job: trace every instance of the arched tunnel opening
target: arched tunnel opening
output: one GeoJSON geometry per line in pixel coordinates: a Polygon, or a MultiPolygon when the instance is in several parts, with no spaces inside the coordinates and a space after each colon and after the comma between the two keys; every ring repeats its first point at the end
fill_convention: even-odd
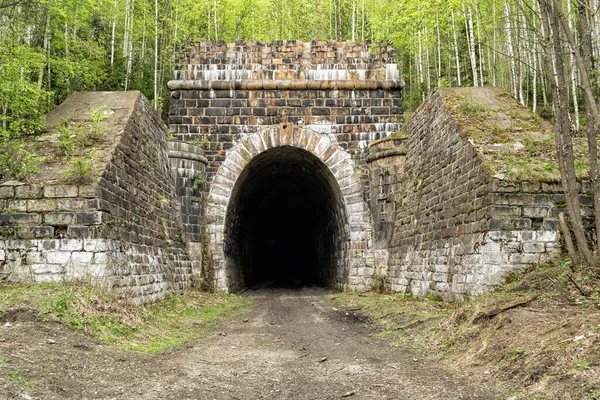
{"type": "Polygon", "coordinates": [[[232,282],[235,288],[277,287],[296,288],[310,286],[333,286],[342,279],[349,254],[349,238],[345,208],[340,188],[332,173],[324,163],[308,151],[290,146],[283,146],[270,149],[254,157],[243,170],[234,187],[226,215],[224,245],[226,266],[229,270],[228,276],[238,282],[232,282]]]}

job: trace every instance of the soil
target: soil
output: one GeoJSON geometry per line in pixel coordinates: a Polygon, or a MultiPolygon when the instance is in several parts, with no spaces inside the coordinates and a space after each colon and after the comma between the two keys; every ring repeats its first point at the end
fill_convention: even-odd
{"type": "Polygon", "coordinates": [[[324,301],[326,291],[319,289],[295,290],[259,290],[246,293],[255,298],[255,305],[251,310],[217,326],[204,338],[181,349],[163,355],[149,355],[101,344],[57,322],[47,322],[33,310],[19,309],[0,316],[0,398],[7,399],[333,399],[498,399],[508,397],[497,392],[491,382],[484,384],[480,380],[441,368],[437,363],[420,358],[409,350],[390,347],[389,343],[373,335],[369,328],[349,312],[335,309],[324,301]]]}

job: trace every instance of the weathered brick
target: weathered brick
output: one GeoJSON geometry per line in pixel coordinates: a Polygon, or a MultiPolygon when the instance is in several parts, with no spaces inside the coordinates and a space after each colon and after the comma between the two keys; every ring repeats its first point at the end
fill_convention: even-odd
{"type": "Polygon", "coordinates": [[[1,185],[0,188],[0,198],[12,198],[14,197],[14,193],[15,191],[13,186],[7,186],[1,185]]]}
{"type": "Polygon", "coordinates": [[[48,225],[57,226],[66,226],[75,223],[75,214],[71,212],[53,212],[44,215],[44,223],[48,225]]]}
{"type": "Polygon", "coordinates": [[[67,197],[78,197],[78,187],[73,185],[45,185],[43,188],[44,197],[54,198],[67,197]]]}
{"type": "Polygon", "coordinates": [[[27,212],[50,212],[56,210],[58,204],[56,199],[37,199],[33,200],[27,200],[27,212]]]}
{"type": "Polygon", "coordinates": [[[98,211],[94,212],[76,213],[76,223],[80,225],[97,225],[102,223],[102,212],[98,211]]]}
{"type": "Polygon", "coordinates": [[[29,185],[18,186],[14,189],[16,189],[15,197],[18,198],[30,199],[42,197],[42,186],[33,184],[29,185]]]}

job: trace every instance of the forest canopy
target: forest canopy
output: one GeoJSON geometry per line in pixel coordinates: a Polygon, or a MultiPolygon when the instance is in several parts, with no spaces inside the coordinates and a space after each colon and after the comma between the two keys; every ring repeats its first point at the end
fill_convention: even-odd
{"type": "MultiPolygon", "coordinates": [[[[537,0],[436,0],[428,2],[413,0],[65,0],[0,0],[0,128],[3,134],[32,133],[43,129],[43,115],[74,91],[97,90],[140,90],[159,108],[166,108],[168,101],[167,81],[171,79],[175,54],[183,43],[205,40],[257,40],[296,39],[306,41],[318,39],[345,40],[365,40],[391,42],[398,48],[400,72],[405,83],[405,108],[414,109],[436,86],[504,86],[520,101],[546,116],[551,114],[551,96],[541,50],[543,36],[537,0]]],[[[592,33],[592,53],[595,59],[600,49],[600,1],[594,0],[586,16],[592,33]]],[[[566,66],[572,76],[571,106],[578,126],[580,97],[577,87],[577,72],[570,64],[566,66]]],[[[562,6],[575,33],[582,15],[578,3],[564,2],[562,6]]]]}

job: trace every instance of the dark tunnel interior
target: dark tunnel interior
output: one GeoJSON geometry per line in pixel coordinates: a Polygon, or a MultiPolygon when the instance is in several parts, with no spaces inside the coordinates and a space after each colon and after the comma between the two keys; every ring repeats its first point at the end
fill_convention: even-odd
{"type": "Polygon", "coordinates": [[[282,287],[329,286],[335,278],[335,269],[344,261],[344,244],[348,239],[345,234],[345,215],[341,193],[331,172],[319,159],[306,150],[285,146],[271,149],[259,154],[247,165],[236,183],[228,209],[225,234],[225,254],[228,268],[233,268],[243,287],[282,287]]]}

